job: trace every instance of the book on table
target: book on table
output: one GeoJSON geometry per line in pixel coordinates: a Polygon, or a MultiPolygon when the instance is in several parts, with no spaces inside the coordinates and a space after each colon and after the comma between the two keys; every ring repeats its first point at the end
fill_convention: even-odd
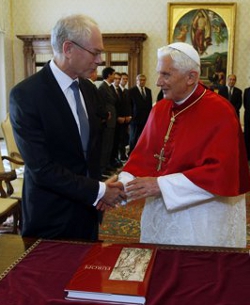
{"type": "Polygon", "coordinates": [[[140,244],[136,245],[128,244],[117,244],[99,243],[92,246],[84,258],[81,264],[65,288],[67,294],[66,299],[71,300],[81,300],[92,301],[102,303],[115,303],[122,304],[126,303],[133,304],[145,304],[151,274],[156,254],[156,247],[152,245],[140,244]]]}

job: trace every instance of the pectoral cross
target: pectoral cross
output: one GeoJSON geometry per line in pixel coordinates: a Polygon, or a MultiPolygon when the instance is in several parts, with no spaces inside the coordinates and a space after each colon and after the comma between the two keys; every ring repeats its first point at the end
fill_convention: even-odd
{"type": "Polygon", "coordinates": [[[159,171],[161,170],[162,164],[162,163],[166,161],[166,159],[164,156],[164,146],[168,141],[170,137],[170,133],[175,122],[177,116],[178,116],[185,111],[194,105],[205,95],[206,91],[206,88],[201,95],[194,101],[185,108],[181,110],[175,114],[172,111],[172,116],[170,119],[169,125],[165,136],[164,139],[164,143],[162,148],[160,152],[160,154],[154,154],[154,158],[158,159],[159,161],[156,170],[159,171]]]}
{"type": "Polygon", "coordinates": [[[161,170],[162,162],[163,162],[167,159],[164,157],[164,147],[163,147],[160,152],[160,154],[154,154],[154,157],[159,160],[159,162],[157,166],[157,171],[160,171],[161,170]]]}

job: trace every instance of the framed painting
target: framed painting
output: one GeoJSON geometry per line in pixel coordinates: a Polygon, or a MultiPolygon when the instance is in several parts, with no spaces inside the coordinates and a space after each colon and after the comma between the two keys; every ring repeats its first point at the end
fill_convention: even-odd
{"type": "Polygon", "coordinates": [[[221,84],[225,84],[226,78],[227,75],[233,72],[233,60],[235,31],[236,9],[236,3],[200,3],[177,2],[173,3],[168,3],[168,43],[177,42],[185,42],[191,44],[196,49],[200,56],[201,62],[201,80],[207,85],[216,90],[221,84]]]}

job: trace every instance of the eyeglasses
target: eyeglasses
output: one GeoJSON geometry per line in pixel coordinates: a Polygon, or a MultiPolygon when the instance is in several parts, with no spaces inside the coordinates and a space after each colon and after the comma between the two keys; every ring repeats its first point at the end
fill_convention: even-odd
{"type": "Polygon", "coordinates": [[[83,50],[87,51],[89,53],[95,57],[96,57],[100,56],[102,52],[98,51],[100,52],[94,52],[87,49],[76,42],[71,40],[70,42],[71,42],[83,50]]]}

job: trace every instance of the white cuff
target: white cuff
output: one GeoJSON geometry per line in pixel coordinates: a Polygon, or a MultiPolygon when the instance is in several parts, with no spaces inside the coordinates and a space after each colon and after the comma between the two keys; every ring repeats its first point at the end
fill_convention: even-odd
{"type": "Polygon", "coordinates": [[[104,182],[100,182],[99,180],[99,190],[98,195],[96,200],[93,204],[93,206],[96,206],[99,200],[104,196],[106,189],[106,184],[104,182]]]}
{"type": "MultiPolygon", "coordinates": [[[[126,184],[131,181],[134,180],[135,177],[131,174],[127,172],[121,172],[118,177],[118,181],[119,181],[123,184],[125,192],[126,192],[126,184]]],[[[121,203],[121,205],[125,205],[130,201],[128,200],[123,200],[121,203]]]]}
{"type": "Polygon", "coordinates": [[[157,181],[162,194],[163,199],[166,206],[167,210],[171,210],[180,209],[190,205],[198,204],[206,200],[210,200],[216,196],[197,186],[192,182],[184,175],[181,173],[172,174],[158,177],[157,181]]]}

